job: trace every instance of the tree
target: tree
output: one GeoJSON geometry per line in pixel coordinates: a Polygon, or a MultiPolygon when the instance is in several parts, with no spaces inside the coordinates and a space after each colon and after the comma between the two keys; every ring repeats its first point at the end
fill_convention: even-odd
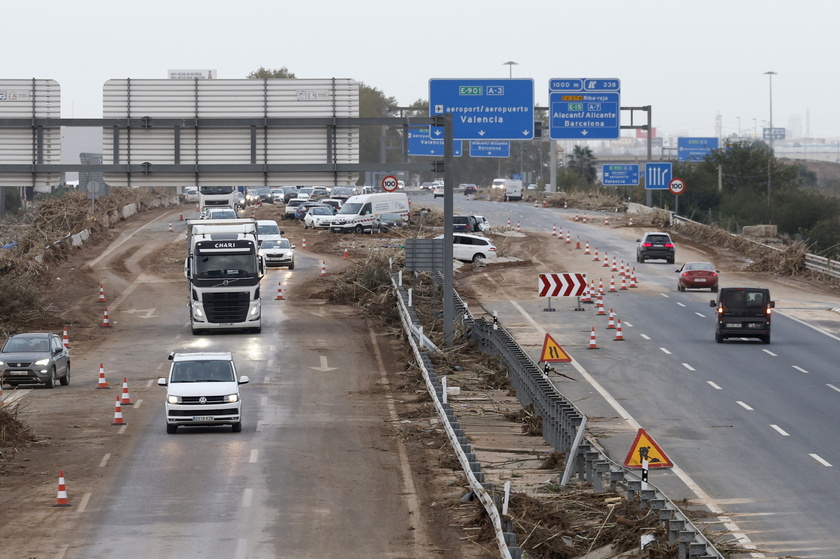
{"type": "Polygon", "coordinates": [[[586,146],[583,147],[575,145],[567,166],[567,167],[575,172],[583,178],[589,186],[594,184],[597,178],[596,159],[590,147],[586,146]]]}
{"type": "Polygon", "coordinates": [[[247,77],[249,79],[272,79],[281,78],[294,79],[296,76],[285,67],[274,70],[267,69],[261,66],[257,71],[249,73],[247,77]]]}

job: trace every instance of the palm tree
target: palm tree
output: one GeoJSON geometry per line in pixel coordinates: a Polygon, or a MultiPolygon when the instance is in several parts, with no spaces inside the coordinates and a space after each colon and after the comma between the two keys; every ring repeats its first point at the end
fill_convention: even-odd
{"type": "Polygon", "coordinates": [[[568,167],[585,179],[587,183],[591,185],[595,183],[597,177],[597,173],[595,165],[596,160],[590,147],[574,146],[568,165],[568,167]]]}

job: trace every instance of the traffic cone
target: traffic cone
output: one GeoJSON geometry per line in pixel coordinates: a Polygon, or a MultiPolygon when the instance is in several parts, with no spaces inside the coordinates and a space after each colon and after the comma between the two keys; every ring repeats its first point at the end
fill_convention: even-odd
{"type": "Polygon", "coordinates": [[[105,302],[105,298],[104,289],[102,284],[100,284],[99,289],[99,295],[98,302],[102,302],[103,303],[105,302]]]}
{"type": "Polygon", "coordinates": [[[611,308],[609,312],[609,317],[608,322],[607,329],[614,329],[616,328],[615,319],[615,314],[612,308],[611,308]]]}
{"type": "Polygon", "coordinates": [[[619,317],[617,320],[616,334],[615,335],[614,341],[624,341],[623,334],[622,335],[621,321],[619,317]]]}
{"type": "Polygon", "coordinates": [[[579,221],[579,216],[577,211],[575,214],[574,221],[577,222],[579,221]]]}
{"type": "Polygon", "coordinates": [[[585,287],[582,295],[580,301],[582,303],[589,303],[589,304],[593,303],[592,297],[591,296],[592,290],[588,288],[585,287]]]}
{"type": "Polygon", "coordinates": [[[603,296],[604,292],[603,279],[601,278],[599,278],[598,294],[601,296],[603,296]]]}
{"type": "Polygon", "coordinates": [[[565,243],[567,244],[571,244],[571,240],[570,233],[568,230],[566,234],[566,239],[565,243]]]}
{"type": "Polygon", "coordinates": [[[590,249],[589,242],[587,241],[586,240],[584,252],[585,255],[589,255],[591,254],[590,249]]]}
{"type": "Polygon", "coordinates": [[[614,255],[611,269],[611,271],[617,272],[618,271],[617,260],[615,256],[614,255]]]}
{"type": "Polygon", "coordinates": [[[66,485],[64,475],[62,470],[59,475],[57,498],[55,503],[52,507],[66,507],[71,506],[68,499],[66,489],[66,485]]]}
{"type": "Polygon", "coordinates": [[[599,261],[599,259],[597,247],[595,247],[594,256],[593,261],[599,261]]]}
{"type": "Polygon", "coordinates": [[[517,232],[521,232],[521,226],[519,221],[517,221],[517,226],[516,228],[517,232]]]}
{"type": "Polygon", "coordinates": [[[614,276],[611,276],[609,291],[610,292],[615,292],[617,291],[615,283],[614,276]]]}
{"type": "Polygon", "coordinates": [[[585,213],[582,218],[582,223],[586,224],[587,222],[587,217],[585,213]]]}
{"type": "Polygon", "coordinates": [[[120,401],[120,405],[133,405],[130,399],[129,389],[126,376],[123,380],[122,391],[120,401]]]}
{"type": "Polygon", "coordinates": [[[306,240],[304,237],[302,240],[302,249],[306,249],[306,240]]]}
{"type": "Polygon", "coordinates": [[[103,327],[109,327],[111,326],[109,318],[107,306],[104,310],[103,321],[101,325],[103,327]]]}
{"type": "Polygon", "coordinates": [[[275,300],[284,300],[284,298],[282,286],[281,282],[278,282],[278,291],[275,300]]]}
{"type": "Polygon", "coordinates": [[[625,276],[622,276],[621,278],[621,282],[619,290],[628,290],[625,276]]]}
{"type": "Polygon", "coordinates": [[[321,277],[326,277],[326,262],[324,261],[322,261],[321,272],[321,277]]]}
{"type": "Polygon", "coordinates": [[[538,207],[538,203],[535,199],[534,206],[536,208],[538,207]]]}
{"type": "Polygon", "coordinates": [[[345,247],[343,257],[343,259],[348,259],[349,257],[349,252],[348,248],[345,247]]]}
{"type": "Polygon", "coordinates": [[[179,212],[179,221],[184,221],[183,214],[182,212],[179,212]]]}
{"type": "Polygon", "coordinates": [[[199,204],[196,204],[195,209],[196,212],[200,212],[200,209],[199,204]]]}
{"type": "Polygon", "coordinates": [[[553,224],[552,235],[556,237],[557,235],[557,233],[556,224],[553,224]]]}
{"type": "Polygon", "coordinates": [[[507,227],[510,228],[511,226],[511,221],[509,217],[507,220],[507,227]]]}
{"type": "Polygon", "coordinates": [[[635,267],[633,267],[631,272],[630,281],[630,288],[637,287],[637,281],[635,271],[635,267]]]}
{"type": "Polygon", "coordinates": [[[563,233],[562,226],[558,231],[558,239],[562,240],[563,238],[563,233]]]}
{"type": "Polygon", "coordinates": [[[63,330],[62,341],[65,348],[70,349],[67,326],[66,328],[66,325],[63,330]]]}
{"type": "Polygon", "coordinates": [[[575,250],[576,249],[581,249],[581,245],[579,239],[580,238],[576,238],[575,250]]]}
{"type": "Polygon", "coordinates": [[[542,203],[542,208],[547,208],[547,202],[545,199],[542,203]]]}
{"type": "Polygon", "coordinates": [[[619,275],[623,277],[627,277],[627,270],[625,266],[625,263],[622,259],[620,262],[619,271],[619,275]]]}
{"type": "Polygon", "coordinates": [[[121,408],[120,396],[117,395],[115,403],[115,408],[114,419],[111,425],[124,425],[127,423],[123,419],[121,408]]]}
{"type": "Polygon", "coordinates": [[[603,296],[599,293],[596,306],[597,310],[596,315],[600,316],[604,316],[607,314],[603,303],[603,296]]]}
{"type": "Polygon", "coordinates": [[[173,232],[174,231],[173,228],[171,220],[169,223],[169,229],[168,227],[169,232],[173,232]]]}
{"type": "Polygon", "coordinates": [[[104,370],[104,367],[102,363],[100,363],[98,383],[96,389],[106,389],[110,388],[109,382],[106,382],[104,370]]]}
{"type": "Polygon", "coordinates": [[[607,226],[609,225],[609,219],[607,215],[605,215],[604,218],[604,225],[607,226]]]}
{"type": "Polygon", "coordinates": [[[596,341],[595,330],[594,325],[591,329],[590,339],[588,349],[598,349],[597,343],[596,341]]]}
{"type": "Polygon", "coordinates": [[[605,250],[604,256],[604,260],[602,266],[603,267],[610,267],[608,255],[608,254],[605,250]]]}
{"type": "Polygon", "coordinates": [[[628,225],[632,226],[634,225],[633,218],[632,216],[629,218],[628,225]]]}

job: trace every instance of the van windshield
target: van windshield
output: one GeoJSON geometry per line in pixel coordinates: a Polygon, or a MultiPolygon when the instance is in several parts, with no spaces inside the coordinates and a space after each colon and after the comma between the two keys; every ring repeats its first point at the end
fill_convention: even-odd
{"type": "Polygon", "coordinates": [[[352,215],[358,214],[361,209],[363,205],[362,203],[346,203],[341,209],[338,213],[341,214],[354,214],[352,215]]]}

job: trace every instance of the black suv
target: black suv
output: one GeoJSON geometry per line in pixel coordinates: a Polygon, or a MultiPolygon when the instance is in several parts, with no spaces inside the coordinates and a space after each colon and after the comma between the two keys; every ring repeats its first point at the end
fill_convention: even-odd
{"type": "Polygon", "coordinates": [[[765,288],[743,287],[728,287],[720,289],[717,301],[711,299],[710,306],[716,308],[716,321],[715,338],[716,342],[721,343],[728,337],[751,338],[758,338],[765,344],[770,344],[771,316],[771,311],[775,306],[775,302],[770,299],[770,291],[765,288]]]}
{"type": "Polygon", "coordinates": [[[650,232],[644,234],[642,238],[637,240],[637,262],[642,263],[650,259],[665,259],[669,264],[673,264],[675,260],[675,246],[668,233],[660,232],[650,232]]]}
{"type": "Polygon", "coordinates": [[[475,216],[469,215],[455,215],[453,218],[453,231],[456,232],[476,233],[480,232],[478,221],[475,216]]]}

